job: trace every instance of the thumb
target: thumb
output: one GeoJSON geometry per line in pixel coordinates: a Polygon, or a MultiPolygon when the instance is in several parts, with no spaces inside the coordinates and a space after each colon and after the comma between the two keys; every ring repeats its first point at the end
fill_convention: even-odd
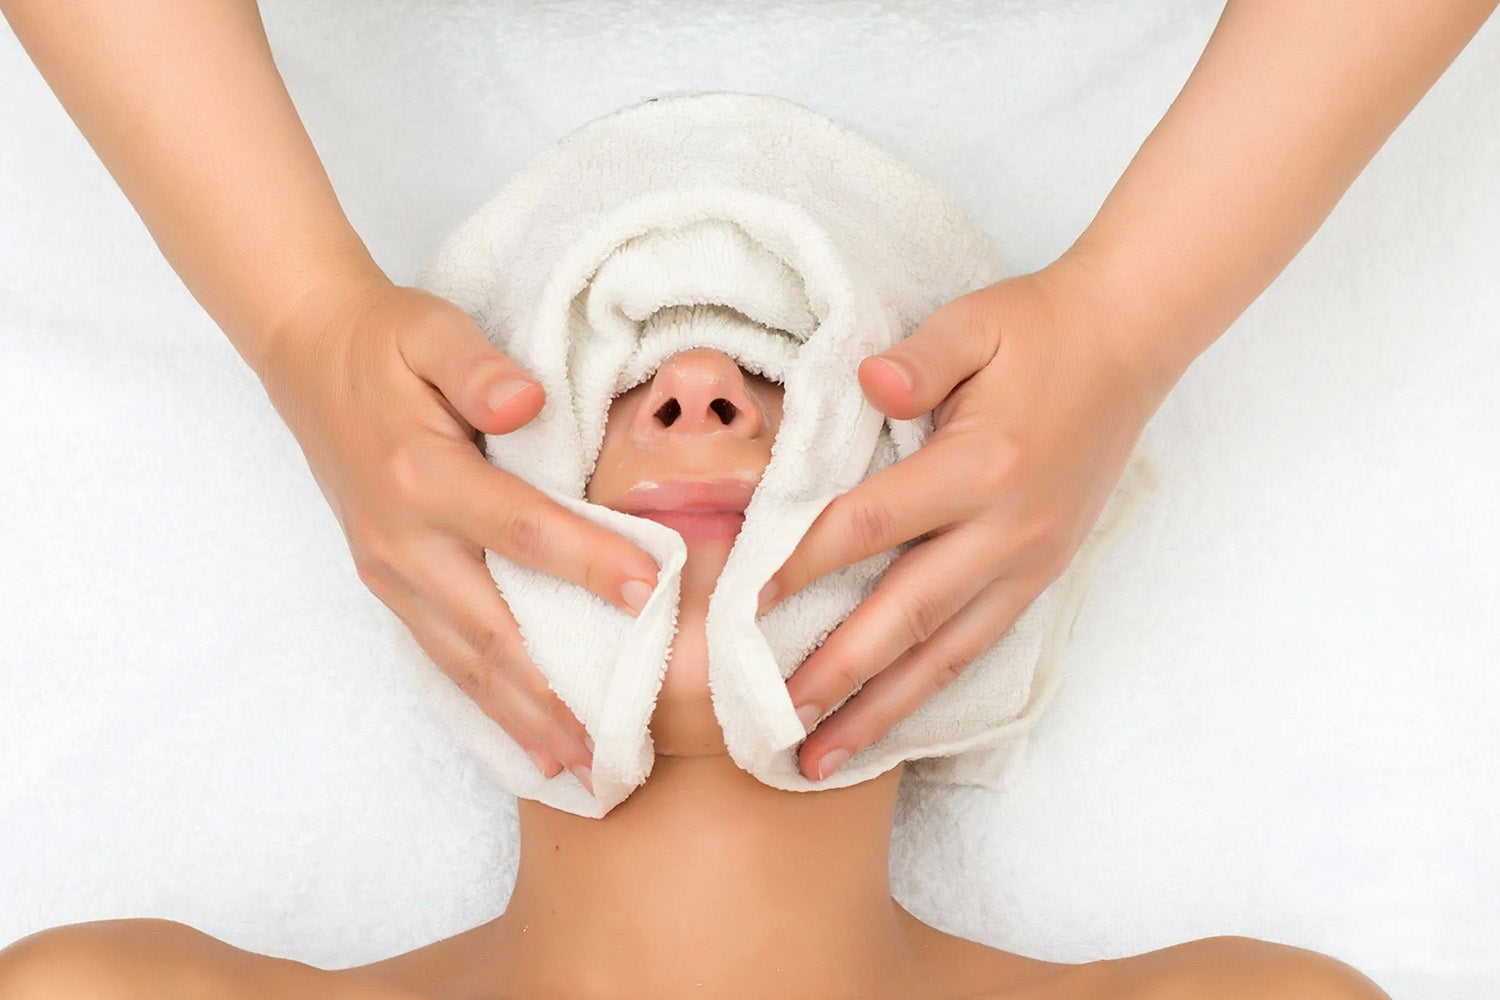
{"type": "Polygon", "coordinates": [[[992,359],[999,343],[999,325],[995,310],[988,308],[982,289],[954,299],[931,314],[912,333],[883,352],[865,358],[857,375],[869,401],[889,417],[909,420],[936,408],[959,383],[971,376],[992,359]]]}
{"type": "Polygon", "coordinates": [[[530,422],[540,411],[546,395],[540,384],[503,352],[490,343],[472,319],[455,306],[436,322],[413,324],[402,331],[399,340],[401,354],[412,371],[433,385],[446,399],[452,408],[473,427],[485,433],[507,433],[530,422]]]}

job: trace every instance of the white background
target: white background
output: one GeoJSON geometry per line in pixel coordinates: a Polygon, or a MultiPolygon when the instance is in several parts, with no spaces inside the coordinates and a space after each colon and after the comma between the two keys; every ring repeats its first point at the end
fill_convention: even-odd
{"type": "MultiPolygon", "coordinates": [[[[1365,970],[1398,999],[1479,997],[1500,992],[1500,808],[1496,799],[1500,469],[1494,398],[1500,351],[1500,28],[1493,20],[1402,125],[1285,273],[1188,372],[1146,432],[1167,473],[1152,507],[1111,554],[1078,625],[1063,687],[1013,791],[906,795],[892,867],[898,898],[931,923],[1000,947],[1067,962],[1134,953],[1217,933],[1251,934],[1328,952],[1365,970]]],[[[372,961],[478,924],[502,910],[515,866],[513,806],[469,765],[398,685],[393,616],[358,582],[345,543],[292,438],[237,355],[163,261],[138,218],[8,31],[0,35],[0,945],[46,926],[109,917],[170,916],[246,948],[332,967],[372,961]]],[[[262,5],[274,52],[349,215],[388,274],[407,283],[441,238],[540,148],[588,119],[667,90],[728,89],[788,96],[857,129],[950,187],[1008,251],[1012,274],[1042,267],[1074,240],[1188,76],[1222,7],[1208,2],[703,4],[382,2],[352,6],[280,1],[262,5]]]]}

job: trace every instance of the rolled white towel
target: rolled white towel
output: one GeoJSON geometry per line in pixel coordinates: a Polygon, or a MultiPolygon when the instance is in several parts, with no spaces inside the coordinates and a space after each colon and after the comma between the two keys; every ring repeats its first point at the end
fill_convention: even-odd
{"type": "Polygon", "coordinates": [[[584,500],[613,397],[650,377],[663,360],[689,347],[713,347],[784,387],[783,416],[768,464],[709,603],[705,624],[712,704],[735,764],[770,786],[799,791],[855,784],[908,760],[913,778],[1003,787],[1057,684],[1061,654],[1101,549],[1156,481],[1155,464],[1138,452],[1073,564],[957,680],[824,780],[801,776],[794,751],[805,735],[784,685],[787,677],[868,594],[909,543],[818,579],[756,618],[757,595],[828,503],[863,479],[915,451],[932,432],[931,414],[907,421],[888,419],[866,401],[855,376],[859,362],[907,335],[938,306],[1002,278],[1000,250],[948,192],[869,140],[793,101],[766,95],[701,92],[653,99],[588,122],[533,158],[503,189],[446,240],[417,283],[465,308],[490,339],[543,384],[548,400],[537,418],[510,434],[486,436],[489,460],[537,486],[561,504],[639,544],[661,564],[658,586],[638,619],[571,583],[487,553],[487,564],[520,628],[531,658],[594,738],[593,796],[567,771],[544,779],[517,745],[411,643],[412,661],[433,709],[508,791],[580,815],[602,817],[644,781],[655,759],[648,726],[675,635],[685,543],[672,528],[584,500]]]}

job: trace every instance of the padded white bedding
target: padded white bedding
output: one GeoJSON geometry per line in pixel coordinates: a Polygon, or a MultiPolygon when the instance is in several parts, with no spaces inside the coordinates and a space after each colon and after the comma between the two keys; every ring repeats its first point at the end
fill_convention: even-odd
{"type": "MultiPolygon", "coordinates": [[[[1454,1000],[1500,994],[1500,797],[1496,793],[1500,564],[1500,451],[1494,385],[1500,366],[1500,24],[1491,22],[1407,120],[1288,269],[1183,380],[1146,432],[1167,484],[1108,557],[1079,621],[1062,685],[1011,791],[917,788],[904,795],[893,872],[898,897],[929,922],[998,946],[1056,960],[1084,961],[1221,933],[1257,935],[1329,952],[1364,969],[1399,1000],[1454,1000]]],[[[337,524],[255,379],[163,262],[145,229],[9,33],[0,31],[0,710],[0,945],[48,925],[109,917],[169,916],[251,949],[333,967],[369,962],[485,921],[503,908],[515,864],[514,809],[400,685],[391,632],[400,625],[358,581],[337,524]]],[[[1002,245],[1015,272],[1043,266],[1074,239],[1187,76],[1222,6],[1208,2],[651,5],[386,2],[353,10],[280,0],[262,4],[274,51],[348,212],[389,274],[408,282],[442,235],[547,142],[624,102],[688,86],[781,94],[849,122],[948,186],[1002,245]]]]}

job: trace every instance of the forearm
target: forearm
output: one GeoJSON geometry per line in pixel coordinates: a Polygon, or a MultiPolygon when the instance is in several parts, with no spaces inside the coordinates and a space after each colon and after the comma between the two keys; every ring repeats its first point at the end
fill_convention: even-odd
{"type": "Polygon", "coordinates": [[[345,216],[272,59],[254,0],[155,2],[148,0],[0,0],[0,6],[31,58],[147,226],[167,261],[257,374],[270,338],[312,300],[337,298],[385,279],[345,216]]]}
{"type": "Polygon", "coordinates": [[[1202,56],[1180,94],[1142,146],[1084,233],[1066,254],[1097,281],[1113,325],[1135,356],[1170,386],[1275,278],[1318,228],[1353,180],[1496,8],[1493,0],[1229,0],[1202,56]]]}

